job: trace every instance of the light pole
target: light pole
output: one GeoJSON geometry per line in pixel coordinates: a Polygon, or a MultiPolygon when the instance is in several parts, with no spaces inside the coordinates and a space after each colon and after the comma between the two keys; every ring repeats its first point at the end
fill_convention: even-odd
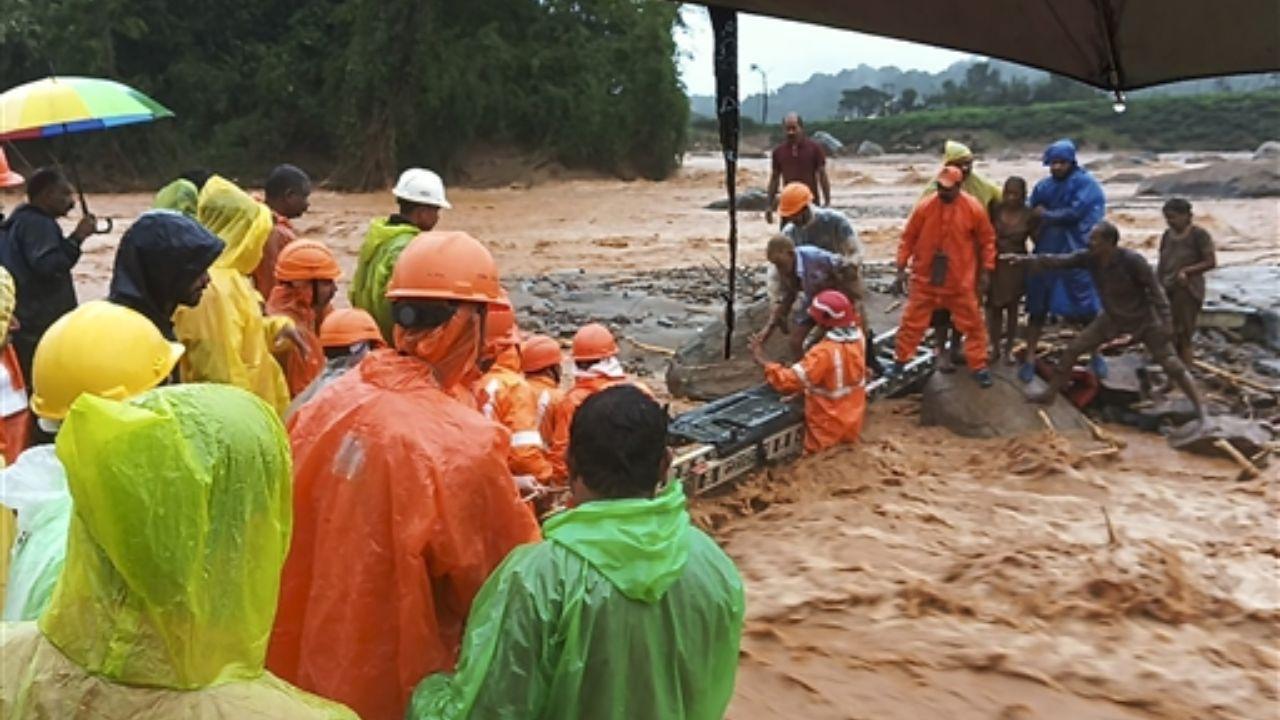
{"type": "Polygon", "coordinates": [[[769,92],[766,72],[759,64],[752,63],[749,69],[760,74],[763,88],[762,100],[761,123],[762,126],[767,124],[767,116],[769,92]]]}

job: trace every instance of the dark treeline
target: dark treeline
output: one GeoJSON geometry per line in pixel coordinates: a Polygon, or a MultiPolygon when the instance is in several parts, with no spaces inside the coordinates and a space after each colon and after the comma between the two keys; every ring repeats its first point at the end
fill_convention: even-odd
{"type": "MultiPolygon", "coordinates": [[[[257,178],[276,161],[293,160],[340,187],[381,187],[406,165],[421,164],[449,173],[467,150],[479,143],[503,143],[552,158],[566,165],[661,179],[675,167],[685,139],[689,111],[677,74],[672,28],[680,6],[661,0],[430,0],[426,2],[387,2],[383,0],[291,0],[172,2],[165,0],[7,0],[0,22],[0,87],[6,88],[50,73],[106,76],[136,86],[176,112],[176,120],[79,139],[72,145],[97,175],[112,174],[120,184],[153,179],[196,164],[257,178]]],[[[19,149],[37,155],[47,148],[22,143],[19,149]]]]}

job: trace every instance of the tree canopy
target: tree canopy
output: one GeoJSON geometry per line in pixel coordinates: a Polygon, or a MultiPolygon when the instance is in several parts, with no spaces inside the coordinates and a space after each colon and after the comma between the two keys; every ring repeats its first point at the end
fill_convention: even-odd
{"type": "Polygon", "coordinates": [[[147,177],[197,165],[258,176],[278,161],[293,160],[342,186],[368,187],[386,184],[405,165],[426,165],[448,174],[467,150],[479,143],[502,143],[543,154],[567,165],[660,179],[674,169],[684,145],[689,110],[678,77],[672,31],[680,6],[661,0],[544,0],[389,2],[378,0],[266,0],[250,3],[215,0],[176,4],[161,0],[8,0],[0,25],[0,85],[4,88],[56,72],[117,78],[149,94],[176,112],[177,120],[106,140],[117,159],[147,177]]]}

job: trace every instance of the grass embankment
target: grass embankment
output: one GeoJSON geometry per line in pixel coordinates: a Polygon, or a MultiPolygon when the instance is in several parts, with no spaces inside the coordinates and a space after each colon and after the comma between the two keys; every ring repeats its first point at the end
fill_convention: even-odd
{"type": "MultiPolygon", "coordinates": [[[[1105,99],[1076,101],[1025,106],[973,107],[920,111],[891,117],[845,121],[815,121],[806,123],[811,133],[823,129],[854,149],[862,140],[871,140],[891,152],[908,152],[935,148],[949,138],[971,143],[977,150],[993,151],[1007,146],[1039,147],[1057,138],[1070,137],[1082,147],[1103,150],[1125,149],[1158,151],[1199,150],[1253,150],[1263,142],[1280,137],[1280,91],[1265,91],[1253,93],[1211,94],[1195,96],[1138,98],[1130,102],[1125,113],[1117,114],[1105,99]]],[[[697,131],[705,121],[694,123],[697,131]]]]}

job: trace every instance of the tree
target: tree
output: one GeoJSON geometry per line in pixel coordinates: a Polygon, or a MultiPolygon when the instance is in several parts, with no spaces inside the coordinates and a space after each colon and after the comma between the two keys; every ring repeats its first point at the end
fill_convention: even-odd
{"type": "Polygon", "coordinates": [[[898,103],[901,110],[904,113],[913,111],[916,107],[918,99],[918,94],[916,90],[912,88],[904,88],[900,94],[898,103]]]}

